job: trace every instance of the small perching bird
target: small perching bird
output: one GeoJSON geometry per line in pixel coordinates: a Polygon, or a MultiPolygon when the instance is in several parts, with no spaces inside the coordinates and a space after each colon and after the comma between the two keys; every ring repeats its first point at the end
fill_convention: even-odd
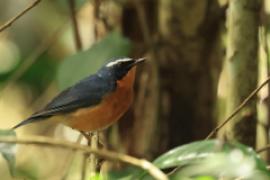
{"type": "Polygon", "coordinates": [[[137,59],[127,58],[120,58],[109,62],[99,69],[96,74],[91,75],[80,81],[76,84],[66,89],[57,96],[41,110],[35,113],[25,120],[13,127],[14,129],[27,124],[50,119],[64,124],[74,129],[85,132],[91,132],[101,130],[109,126],[121,118],[122,115],[127,111],[131,104],[133,99],[133,88],[135,77],[136,68],[135,66],[145,60],[144,58],[137,59]]]}

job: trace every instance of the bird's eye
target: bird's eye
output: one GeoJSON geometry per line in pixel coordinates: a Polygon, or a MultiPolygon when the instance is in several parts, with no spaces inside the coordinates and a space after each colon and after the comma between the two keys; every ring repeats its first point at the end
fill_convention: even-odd
{"type": "Polygon", "coordinates": [[[120,62],[116,65],[120,66],[124,65],[124,62],[120,62]]]}
{"type": "Polygon", "coordinates": [[[125,65],[126,62],[118,61],[118,63],[117,61],[115,65],[118,67],[121,67],[125,65]]]}

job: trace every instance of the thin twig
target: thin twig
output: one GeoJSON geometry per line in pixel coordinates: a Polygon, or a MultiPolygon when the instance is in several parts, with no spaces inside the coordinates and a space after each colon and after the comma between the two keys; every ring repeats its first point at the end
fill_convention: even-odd
{"type": "Polygon", "coordinates": [[[251,92],[249,96],[232,112],[230,116],[226,118],[223,122],[212,131],[211,132],[206,138],[206,140],[210,138],[214,135],[234,117],[235,117],[235,115],[239,113],[242,108],[259,92],[270,80],[270,75],[261,85],[251,92]]]}
{"type": "Polygon", "coordinates": [[[94,8],[93,12],[94,16],[94,33],[95,41],[99,40],[98,39],[98,26],[99,20],[100,10],[101,0],[94,0],[94,8]]]}
{"type": "Polygon", "coordinates": [[[76,48],[78,52],[79,51],[82,50],[82,43],[80,34],[79,30],[78,23],[76,16],[76,13],[75,0],[68,0],[69,4],[70,12],[71,20],[72,22],[74,35],[76,48]]]}
{"type": "MultiPolygon", "coordinates": [[[[159,69],[158,59],[157,55],[156,50],[154,47],[154,39],[150,29],[146,12],[145,5],[144,7],[142,1],[136,0],[131,1],[133,2],[138,18],[139,26],[141,30],[143,37],[143,43],[146,45],[150,61],[151,71],[148,75],[151,76],[151,86],[150,91],[153,91],[152,97],[151,102],[152,100],[153,105],[150,109],[146,110],[144,114],[151,112],[149,117],[148,118],[149,122],[145,125],[153,124],[152,125],[151,129],[157,130],[157,124],[160,124],[159,119],[157,116],[159,107],[158,103],[160,94],[159,87],[159,83],[160,81],[158,73],[159,69]]],[[[144,136],[145,134],[147,138],[146,142],[150,142],[151,137],[154,137],[154,133],[156,133],[152,130],[146,132],[144,132],[144,136]]],[[[145,148],[151,151],[151,147],[149,146],[145,148]]],[[[138,118],[139,113],[135,111],[135,114],[138,118]]],[[[144,91],[143,87],[139,87],[142,88],[138,91],[144,91]]],[[[149,83],[150,81],[146,82],[149,83]]],[[[143,112],[144,110],[140,111],[143,112]]]]}
{"type": "Polygon", "coordinates": [[[10,137],[0,137],[0,142],[5,143],[12,143],[30,145],[37,145],[51,147],[56,147],[74,150],[84,151],[82,152],[87,153],[92,153],[102,157],[110,160],[114,160],[124,162],[131,165],[136,166],[145,170],[156,179],[159,180],[168,180],[168,177],[159,169],[151,163],[149,161],[142,159],[138,159],[134,157],[127,155],[110,151],[105,150],[101,150],[95,149],[85,146],[74,143],[56,139],[45,137],[35,136],[31,136],[29,137],[12,138],[10,137]]]}
{"type": "Polygon", "coordinates": [[[260,153],[264,151],[266,151],[270,149],[270,144],[269,144],[265,146],[256,150],[256,153],[260,153]]]}
{"type": "Polygon", "coordinates": [[[12,25],[13,23],[27,12],[37,5],[37,4],[41,2],[41,0],[37,0],[35,1],[31,4],[28,6],[22,11],[14,17],[12,18],[0,27],[0,32],[1,32],[12,25]]]}
{"type": "Polygon", "coordinates": [[[152,39],[150,33],[150,31],[148,26],[147,19],[145,13],[144,8],[141,2],[137,0],[133,0],[133,2],[135,6],[137,12],[136,12],[139,18],[140,25],[141,27],[144,40],[146,43],[149,49],[150,48],[151,50],[152,46],[152,39]]]}

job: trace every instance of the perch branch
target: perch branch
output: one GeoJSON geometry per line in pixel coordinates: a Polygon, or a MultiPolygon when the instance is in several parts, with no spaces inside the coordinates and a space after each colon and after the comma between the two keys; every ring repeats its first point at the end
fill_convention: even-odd
{"type": "Polygon", "coordinates": [[[136,166],[145,170],[156,179],[159,180],[168,180],[168,178],[164,173],[151,163],[147,160],[134,158],[134,157],[119,153],[109,151],[105,150],[101,150],[90,148],[89,147],[70,142],[45,137],[33,136],[31,137],[23,137],[19,138],[1,137],[0,140],[1,143],[12,143],[30,145],[36,145],[52,147],[66,148],[67,149],[83,151],[85,153],[92,153],[105,158],[107,159],[119,161],[136,166]]]}

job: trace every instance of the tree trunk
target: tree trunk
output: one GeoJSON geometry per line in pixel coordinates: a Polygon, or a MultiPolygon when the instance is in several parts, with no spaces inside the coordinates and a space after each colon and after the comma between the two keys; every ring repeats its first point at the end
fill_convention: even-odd
{"type": "MultiPolygon", "coordinates": [[[[228,113],[232,112],[251,92],[257,86],[258,68],[257,56],[258,46],[258,24],[260,5],[260,0],[232,0],[229,2],[228,23],[228,37],[227,58],[229,81],[229,92],[227,105],[228,107],[228,113]]],[[[247,145],[255,147],[257,114],[256,107],[256,101],[252,101],[247,105],[244,108],[231,122],[227,129],[227,134],[229,138],[233,138],[247,145]]]]}
{"type": "Polygon", "coordinates": [[[217,84],[218,78],[222,61],[220,43],[220,27],[224,12],[218,5],[217,0],[184,0],[180,1],[170,0],[163,0],[159,1],[151,0],[145,0],[140,2],[146,16],[147,28],[150,31],[151,47],[148,46],[144,36],[145,27],[141,27],[140,20],[133,2],[126,6],[123,11],[123,19],[122,23],[124,34],[130,38],[135,44],[134,53],[138,56],[142,56],[144,52],[150,52],[150,57],[147,64],[140,74],[138,81],[140,89],[138,89],[134,108],[137,112],[131,111],[126,120],[120,122],[120,137],[129,137],[121,140],[132,155],[145,155],[149,158],[153,157],[173,147],[196,140],[204,138],[211,131],[215,124],[214,118],[217,84]]]}
{"type": "Polygon", "coordinates": [[[168,45],[164,47],[160,55],[161,59],[161,66],[162,100],[166,95],[170,105],[170,108],[167,113],[163,112],[163,117],[168,120],[169,132],[169,148],[185,143],[204,138],[213,128],[215,124],[215,115],[214,117],[217,89],[217,84],[222,62],[220,40],[220,27],[222,23],[224,12],[219,6],[217,1],[213,0],[189,0],[175,1],[171,0],[168,6],[170,14],[168,15],[163,27],[167,27],[162,33],[168,45]]]}

